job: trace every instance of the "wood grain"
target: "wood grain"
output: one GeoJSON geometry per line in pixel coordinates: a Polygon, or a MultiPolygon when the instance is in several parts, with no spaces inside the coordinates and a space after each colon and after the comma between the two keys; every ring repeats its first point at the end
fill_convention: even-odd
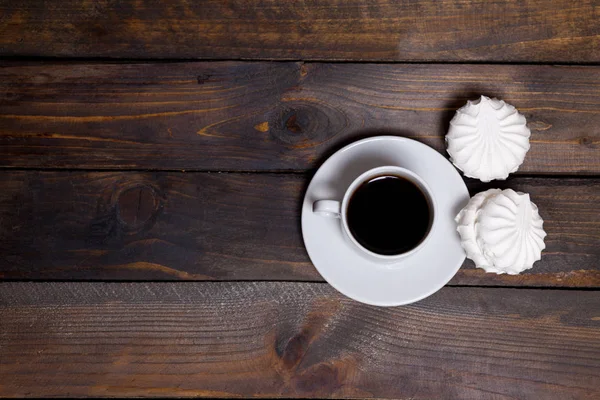
{"type": "Polygon", "coordinates": [[[596,0],[581,0],[574,2],[567,0],[526,0],[509,2],[500,0],[472,0],[467,3],[459,0],[349,0],[314,0],[308,1],[248,0],[206,1],[178,0],[166,2],[151,0],[99,1],[75,0],[20,1],[0,0],[0,56],[101,57],[134,58],[261,59],[417,61],[600,62],[600,8],[596,0]]]}
{"type": "MultiPolygon", "coordinates": [[[[0,254],[0,279],[183,280],[322,280],[307,256],[301,237],[300,206],[308,180],[307,176],[296,174],[187,173],[165,172],[146,173],[126,172],[71,172],[5,171],[0,177],[0,254]]],[[[451,284],[482,285],[600,287],[600,179],[511,178],[507,182],[484,184],[467,181],[473,193],[492,187],[508,187],[530,193],[532,199],[539,207],[545,222],[547,250],[533,269],[517,276],[486,274],[467,261],[451,284]]]]}
{"type": "Polygon", "coordinates": [[[395,134],[415,138],[444,153],[444,136],[455,110],[481,94],[499,97],[516,106],[527,118],[532,134],[530,151],[518,173],[600,174],[600,67],[521,65],[423,65],[202,62],[196,63],[123,64],[2,63],[0,67],[0,166],[38,168],[232,170],[261,171],[289,170],[302,171],[315,168],[331,153],[358,138],[376,134],[395,134]]]}
{"type": "Polygon", "coordinates": [[[597,399],[600,395],[600,318],[600,299],[595,292],[562,290],[447,288],[416,304],[394,308],[380,308],[363,305],[343,297],[323,283],[9,283],[0,283],[0,396],[179,396],[234,397],[241,396],[335,398],[458,399],[474,398],[507,399],[597,399]]]}

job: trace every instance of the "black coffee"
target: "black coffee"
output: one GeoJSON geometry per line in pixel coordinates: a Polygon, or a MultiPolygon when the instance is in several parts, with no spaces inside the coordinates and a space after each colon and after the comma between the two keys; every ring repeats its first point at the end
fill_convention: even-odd
{"type": "Polygon", "coordinates": [[[409,251],[417,246],[428,233],[432,219],[429,203],[424,193],[411,181],[401,177],[387,175],[373,178],[359,186],[352,195],[349,202],[347,212],[347,221],[351,233],[362,246],[371,251],[383,255],[396,255],[409,251]]]}

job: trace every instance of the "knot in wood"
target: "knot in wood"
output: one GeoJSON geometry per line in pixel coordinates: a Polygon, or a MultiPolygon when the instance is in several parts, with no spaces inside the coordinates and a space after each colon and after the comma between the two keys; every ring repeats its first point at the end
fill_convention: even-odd
{"type": "Polygon", "coordinates": [[[283,103],[271,113],[268,123],[270,133],[274,139],[287,145],[294,148],[304,148],[316,146],[330,139],[347,127],[348,121],[345,115],[335,108],[329,106],[325,103],[302,100],[283,103]]]}
{"type": "Polygon", "coordinates": [[[296,114],[292,114],[287,120],[286,123],[287,130],[293,133],[302,133],[302,126],[298,123],[296,114]]]}
{"type": "Polygon", "coordinates": [[[583,146],[588,148],[595,149],[596,147],[596,145],[593,139],[589,137],[585,137],[585,136],[579,138],[579,144],[583,146]]]}
{"type": "Polygon", "coordinates": [[[137,230],[143,227],[149,221],[153,218],[158,209],[159,203],[154,190],[150,186],[141,185],[129,188],[120,193],[117,202],[117,214],[119,219],[123,225],[130,230],[137,230]]]}

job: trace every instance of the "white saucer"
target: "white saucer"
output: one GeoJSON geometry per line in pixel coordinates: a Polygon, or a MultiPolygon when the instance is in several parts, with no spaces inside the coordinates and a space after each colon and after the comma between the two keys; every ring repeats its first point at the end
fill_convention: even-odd
{"type": "Polygon", "coordinates": [[[302,229],[305,246],[312,262],[326,281],[343,294],[357,301],[378,306],[398,306],[418,301],[432,294],[444,286],[456,273],[465,259],[465,253],[461,246],[454,218],[469,201],[469,193],[462,178],[451,163],[434,149],[411,139],[391,136],[378,136],[354,142],[335,153],[318,169],[307,190],[302,207],[302,229]],[[343,236],[340,220],[317,215],[312,212],[313,201],[324,199],[341,200],[350,183],[362,173],[372,168],[391,165],[399,166],[413,171],[428,184],[437,202],[437,225],[427,243],[417,252],[392,264],[380,264],[364,256],[343,236]]]}

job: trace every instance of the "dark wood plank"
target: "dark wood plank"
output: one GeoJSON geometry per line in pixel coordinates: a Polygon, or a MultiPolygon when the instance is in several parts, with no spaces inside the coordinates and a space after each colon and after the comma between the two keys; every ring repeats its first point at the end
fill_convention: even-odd
{"type": "Polygon", "coordinates": [[[204,62],[172,64],[37,64],[5,63],[0,68],[0,166],[47,168],[233,170],[303,170],[315,168],[328,155],[350,141],[373,134],[395,134],[413,137],[445,153],[444,137],[454,110],[482,94],[502,98],[518,107],[527,116],[532,133],[532,147],[519,173],[600,174],[600,67],[517,65],[436,65],[332,64],[204,62]]]}
{"type": "MultiPolygon", "coordinates": [[[[255,174],[95,172],[69,172],[5,171],[0,177],[0,255],[0,277],[6,279],[38,279],[213,280],[321,280],[305,252],[300,229],[300,205],[308,180],[306,176],[294,174],[255,174]]],[[[509,187],[530,193],[545,220],[547,249],[533,270],[517,276],[486,274],[467,261],[451,284],[600,287],[600,179],[580,179],[515,178],[503,183],[484,185],[469,181],[473,192],[492,187],[509,187]]]]}
{"type": "Polygon", "coordinates": [[[3,255],[1,277],[33,279],[188,279],[286,279],[291,276],[301,279],[319,279],[305,253],[299,228],[299,199],[304,181],[303,177],[254,174],[36,172],[26,172],[6,172],[0,175],[0,219],[0,251],[3,255]]]}
{"type": "Polygon", "coordinates": [[[118,2],[77,0],[19,1],[1,0],[0,5],[0,56],[104,57],[133,58],[264,59],[430,61],[526,61],[549,62],[600,62],[600,8],[595,0],[553,0],[492,1],[428,0],[413,1],[409,0],[314,0],[301,2],[274,0],[250,1],[246,0],[208,1],[177,0],[168,2],[151,0],[127,0],[118,2]]]}
{"type": "Polygon", "coordinates": [[[521,289],[445,288],[426,300],[408,306],[393,308],[378,308],[360,304],[343,297],[323,283],[10,283],[0,283],[0,396],[187,396],[229,397],[246,396],[283,397],[369,397],[407,399],[597,399],[600,395],[600,298],[597,292],[521,289]]]}

